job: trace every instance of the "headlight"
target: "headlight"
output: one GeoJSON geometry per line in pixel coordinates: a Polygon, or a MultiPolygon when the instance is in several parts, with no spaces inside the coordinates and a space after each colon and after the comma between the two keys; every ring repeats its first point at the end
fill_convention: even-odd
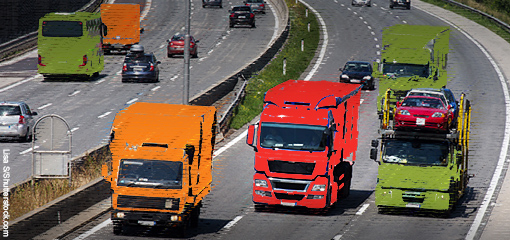
{"type": "Polygon", "coordinates": [[[118,212],[115,214],[117,218],[124,218],[125,216],[126,215],[122,212],[118,212]]]}
{"type": "Polygon", "coordinates": [[[172,215],[171,217],[171,221],[175,221],[173,222],[177,221],[181,221],[181,218],[177,215],[172,215]]]}
{"type": "Polygon", "coordinates": [[[444,114],[440,112],[436,112],[431,116],[436,118],[443,117],[444,117],[444,114]]]}
{"type": "Polygon", "coordinates": [[[400,110],[398,113],[398,114],[403,115],[410,115],[409,111],[407,110],[400,110]]]}
{"type": "Polygon", "coordinates": [[[370,80],[371,78],[371,76],[366,76],[362,78],[365,80],[370,80]]]}
{"type": "Polygon", "coordinates": [[[325,191],[326,187],[326,185],[314,185],[311,191],[325,191]]]}
{"type": "Polygon", "coordinates": [[[266,180],[255,179],[255,186],[260,187],[268,187],[267,182],[266,180]]]}
{"type": "Polygon", "coordinates": [[[348,75],[344,74],[343,75],[342,73],[341,78],[345,78],[347,79],[350,77],[348,75]]]}

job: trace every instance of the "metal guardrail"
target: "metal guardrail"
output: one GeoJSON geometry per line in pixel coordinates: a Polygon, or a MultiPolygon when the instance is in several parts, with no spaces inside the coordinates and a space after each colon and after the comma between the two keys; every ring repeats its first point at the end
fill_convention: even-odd
{"type": "Polygon", "coordinates": [[[481,15],[493,21],[508,32],[510,33],[510,25],[502,21],[497,18],[479,10],[473,8],[464,4],[451,0],[441,0],[444,2],[449,3],[453,5],[469,10],[473,12],[481,15]]]}
{"type": "MultiPolygon", "coordinates": [[[[35,31],[30,33],[7,42],[0,45],[0,62],[8,60],[20,55],[37,47],[37,36],[38,32],[35,31]]],[[[84,12],[94,12],[98,10],[100,5],[105,0],[90,0],[90,2],[77,11],[84,12]]]]}

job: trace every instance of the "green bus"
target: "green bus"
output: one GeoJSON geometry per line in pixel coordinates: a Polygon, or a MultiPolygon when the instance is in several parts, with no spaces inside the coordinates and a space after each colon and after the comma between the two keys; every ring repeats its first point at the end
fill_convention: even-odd
{"type": "Polygon", "coordinates": [[[102,47],[102,39],[106,34],[106,26],[102,23],[100,13],[77,12],[71,13],[49,13],[39,19],[38,38],[38,73],[46,77],[58,76],[61,77],[77,77],[79,76],[89,78],[93,76],[98,76],[100,72],[104,69],[104,57],[102,47]]]}
{"type": "Polygon", "coordinates": [[[382,104],[388,89],[392,90],[391,93],[390,105],[394,106],[395,102],[404,97],[408,90],[415,88],[434,88],[438,89],[447,85],[447,55],[449,51],[449,32],[450,30],[448,26],[436,26],[416,25],[398,24],[393,26],[385,28],[383,31],[381,62],[374,68],[376,77],[379,79],[379,95],[377,100],[379,115],[383,111],[382,104]]]}

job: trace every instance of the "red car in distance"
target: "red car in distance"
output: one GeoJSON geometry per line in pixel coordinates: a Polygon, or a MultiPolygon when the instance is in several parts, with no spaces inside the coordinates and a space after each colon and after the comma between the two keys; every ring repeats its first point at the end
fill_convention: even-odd
{"type": "Polygon", "coordinates": [[[394,129],[425,129],[443,132],[447,132],[450,130],[450,126],[453,121],[453,110],[448,104],[447,107],[440,98],[423,96],[408,96],[401,102],[398,101],[394,118],[394,129]]]}
{"type": "MultiPolygon", "coordinates": [[[[182,55],[184,54],[185,36],[184,34],[176,34],[169,40],[167,40],[168,44],[167,49],[167,56],[170,58],[174,56],[175,55],[182,55]]],[[[197,40],[192,36],[190,36],[190,54],[193,58],[197,58],[198,56],[198,47],[197,42],[198,44],[199,40],[197,40]]]]}

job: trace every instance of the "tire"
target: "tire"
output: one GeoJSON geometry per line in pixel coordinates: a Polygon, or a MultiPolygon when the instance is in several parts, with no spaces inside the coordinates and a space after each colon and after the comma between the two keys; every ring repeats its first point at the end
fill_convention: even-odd
{"type": "Polygon", "coordinates": [[[192,211],[190,219],[190,225],[193,229],[194,228],[198,227],[199,221],[200,210],[200,206],[198,206],[192,211]]]}
{"type": "Polygon", "coordinates": [[[390,4],[389,7],[391,9],[393,9],[394,6],[390,4]]]}
{"type": "Polygon", "coordinates": [[[343,188],[337,191],[337,199],[342,199],[348,197],[350,194],[351,181],[352,171],[352,166],[347,162],[341,162],[334,170],[334,176],[335,180],[341,176],[344,173],[344,177],[336,183],[340,186],[343,182],[344,186],[343,188]]]}
{"type": "Polygon", "coordinates": [[[405,8],[408,10],[412,9],[411,8],[411,6],[409,5],[405,8]]]}
{"type": "Polygon", "coordinates": [[[27,129],[27,132],[25,136],[19,137],[19,142],[29,142],[31,137],[30,136],[29,129],[27,129]]]}
{"type": "Polygon", "coordinates": [[[192,58],[198,58],[198,52],[196,52],[196,53],[192,55],[192,58]]]}
{"type": "Polygon", "coordinates": [[[173,54],[168,53],[167,56],[169,58],[173,58],[173,54]]]}
{"type": "Polygon", "coordinates": [[[256,27],[254,22],[251,26],[251,28],[255,28],[256,27]]]}
{"type": "Polygon", "coordinates": [[[121,223],[115,223],[114,221],[113,226],[113,234],[116,235],[121,235],[123,231],[123,224],[121,223]]]}
{"type": "Polygon", "coordinates": [[[261,212],[261,211],[265,210],[266,206],[267,205],[261,204],[254,204],[254,208],[256,212],[261,212]]]}

